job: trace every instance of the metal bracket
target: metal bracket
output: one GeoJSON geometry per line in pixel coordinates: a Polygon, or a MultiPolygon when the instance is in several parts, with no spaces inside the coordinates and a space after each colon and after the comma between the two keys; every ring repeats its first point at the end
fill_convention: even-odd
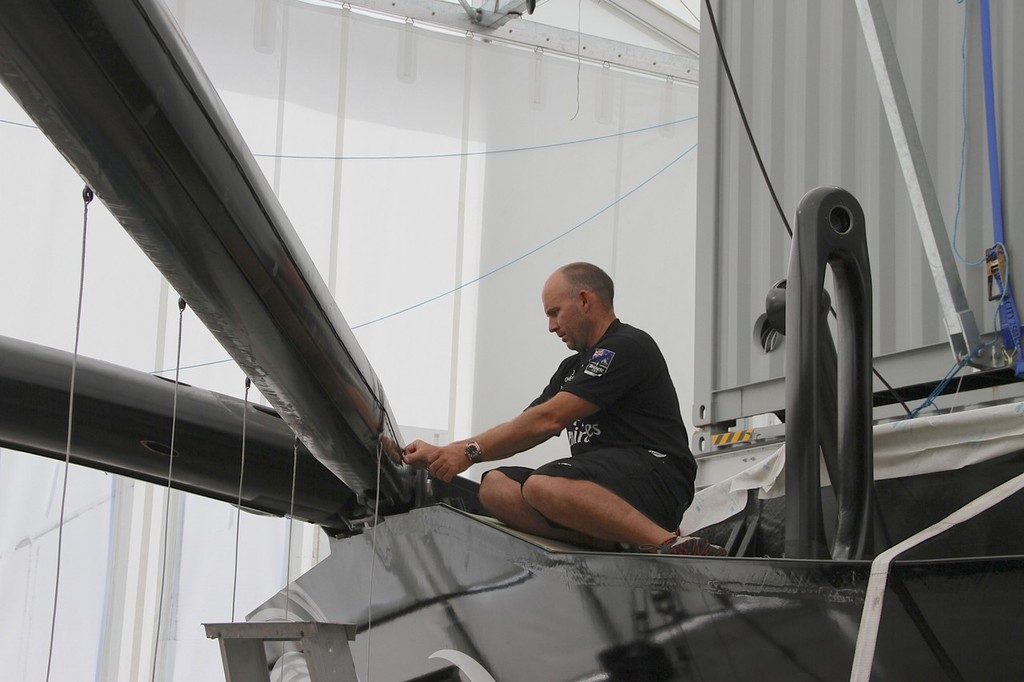
{"type": "Polygon", "coordinates": [[[208,638],[220,640],[226,682],[270,682],[265,642],[297,641],[307,663],[310,682],[357,682],[357,676],[348,642],[355,640],[356,626],[349,624],[314,622],[247,622],[243,623],[220,623],[204,624],[208,638]]]}

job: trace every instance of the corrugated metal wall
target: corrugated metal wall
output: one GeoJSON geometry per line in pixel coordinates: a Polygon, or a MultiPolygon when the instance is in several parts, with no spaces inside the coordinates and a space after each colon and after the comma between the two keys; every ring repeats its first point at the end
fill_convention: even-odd
{"type": "MultiPolygon", "coordinates": [[[[874,351],[876,368],[895,386],[942,378],[955,362],[941,318],[938,302],[853,0],[760,0],[712,3],[722,40],[751,128],[790,224],[800,199],[812,187],[835,184],[853,192],[865,209],[874,291],[874,351]]],[[[787,274],[790,240],[760,173],[722,67],[709,16],[702,16],[701,53],[697,266],[697,318],[694,424],[699,427],[784,408],[784,350],[765,354],[753,335],[768,289],[787,274]]],[[[964,106],[967,113],[967,141],[956,245],[965,259],[978,259],[993,241],[983,89],[979,6],[972,0],[888,0],[884,6],[945,222],[951,237],[957,212],[964,106]],[[962,93],[964,20],[966,24],[966,90],[962,93]]],[[[1024,31],[1024,4],[992,2],[993,56],[1006,237],[1013,277],[1024,275],[1024,241],[1014,223],[1024,212],[1024,195],[1014,191],[1024,177],[1024,134],[1019,121],[1024,112],[1024,44],[1016,45],[1013,38],[1024,31]]],[[[994,331],[994,304],[988,301],[985,269],[957,261],[968,301],[983,335],[994,331]]]]}

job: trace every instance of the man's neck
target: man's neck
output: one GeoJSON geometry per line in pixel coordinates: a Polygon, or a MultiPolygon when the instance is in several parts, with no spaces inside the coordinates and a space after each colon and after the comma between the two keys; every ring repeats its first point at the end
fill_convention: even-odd
{"type": "Polygon", "coordinates": [[[591,337],[590,341],[584,351],[588,350],[594,347],[607,332],[612,325],[617,319],[614,313],[610,313],[606,318],[602,318],[595,326],[595,334],[591,337]]]}

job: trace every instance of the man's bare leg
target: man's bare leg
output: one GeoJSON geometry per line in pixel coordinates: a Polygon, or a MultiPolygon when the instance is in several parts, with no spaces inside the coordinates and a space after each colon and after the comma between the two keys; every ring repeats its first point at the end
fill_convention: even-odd
{"type": "Polygon", "coordinates": [[[659,545],[674,536],[613,492],[591,481],[552,476],[532,475],[523,486],[523,496],[527,503],[545,517],[556,523],[572,528],[586,535],[604,540],[637,546],[646,545],[659,545]]]}
{"type": "Polygon", "coordinates": [[[480,486],[480,500],[490,513],[505,524],[518,530],[543,537],[604,549],[613,549],[614,543],[601,540],[570,529],[552,526],[544,516],[526,502],[523,497],[523,487],[519,482],[509,478],[499,471],[492,471],[485,476],[480,486]]]}
{"type": "Polygon", "coordinates": [[[674,536],[606,488],[589,481],[533,474],[523,486],[496,470],[486,476],[481,486],[481,501],[495,516],[513,528],[545,537],[581,542],[581,536],[606,543],[624,543],[632,545],[659,545],[674,536]],[[574,533],[551,525],[549,520],[578,532],[574,533]]]}

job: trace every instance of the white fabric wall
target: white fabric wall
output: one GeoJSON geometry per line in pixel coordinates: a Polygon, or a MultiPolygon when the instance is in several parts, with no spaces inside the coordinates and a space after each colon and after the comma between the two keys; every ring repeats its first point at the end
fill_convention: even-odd
{"type": "MultiPolygon", "coordinates": [[[[170,1],[170,5],[381,378],[399,423],[461,437],[515,415],[535,396],[566,349],[547,330],[538,295],[545,276],[562,263],[584,259],[600,263],[617,280],[619,317],[649,330],[661,343],[674,373],[685,415],[691,400],[693,235],[696,161],[696,90],[687,86],[329,8],[249,0],[170,1]]],[[[234,571],[235,509],[193,496],[172,495],[168,543],[163,542],[165,490],[73,466],[68,479],[51,680],[150,679],[156,651],[156,680],[223,680],[217,645],[204,637],[200,623],[231,620],[231,592],[237,581],[239,619],[320,555],[318,530],[298,527],[289,553],[286,521],[242,514],[238,576],[234,571]],[[161,553],[168,555],[164,606],[158,609],[161,553]],[[161,638],[154,647],[159,612],[161,638]]],[[[6,93],[0,92],[0,196],[0,333],[68,350],[73,349],[82,227],[81,182],[6,93]]],[[[0,598],[7,607],[0,621],[0,658],[10,679],[42,680],[47,669],[64,464],[4,449],[0,454],[0,598]]],[[[80,353],[149,372],[175,367],[177,296],[97,201],[91,206],[80,353]]],[[[241,397],[244,376],[187,310],[183,334],[182,381],[241,397]]],[[[535,464],[566,452],[563,438],[517,461],[535,464]]]]}

